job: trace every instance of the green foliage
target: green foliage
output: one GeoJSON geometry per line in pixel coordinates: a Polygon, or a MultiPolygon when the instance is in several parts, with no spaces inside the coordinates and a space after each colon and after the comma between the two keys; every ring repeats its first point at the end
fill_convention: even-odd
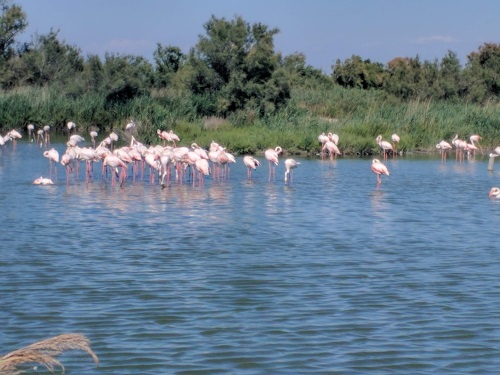
{"type": "Polygon", "coordinates": [[[274,51],[274,38],[278,31],[260,23],[250,24],[239,17],[229,20],[213,17],[204,25],[205,33],[186,55],[178,47],[158,45],[153,55],[154,64],[139,56],[106,54],[103,60],[97,55],[82,56],[79,49],[60,40],[58,33],[51,30],[47,35],[35,35],[30,42],[14,50],[15,37],[25,28],[26,18],[20,7],[11,5],[8,0],[0,0],[0,85],[4,90],[0,95],[0,123],[3,127],[24,129],[27,124],[50,125],[57,132],[64,132],[67,120],[76,122],[80,133],[96,128],[101,133],[116,131],[127,141],[124,125],[133,118],[139,140],[147,144],[158,143],[157,129],[174,130],[181,138],[181,144],[189,145],[193,142],[207,148],[213,139],[235,153],[260,153],[267,148],[279,145],[288,153],[314,155],[320,151],[318,134],[332,132],[340,136],[340,150],[346,154],[371,154],[379,151],[375,138],[379,134],[388,140],[394,131],[402,137],[398,150],[435,150],[435,144],[442,139],[451,140],[455,133],[464,139],[474,133],[483,135],[483,147],[495,144],[500,136],[500,45],[488,42],[469,55],[464,69],[451,50],[439,61],[422,61],[418,58],[395,57],[386,66],[354,55],[343,62],[337,61],[330,76],[306,64],[306,56],[300,53],[284,56],[274,51]]]}
{"type": "Polygon", "coordinates": [[[26,15],[20,6],[13,4],[8,0],[0,0],[0,62],[3,62],[0,66],[14,56],[15,52],[13,47],[15,43],[15,38],[24,31],[28,24],[26,15]]]}

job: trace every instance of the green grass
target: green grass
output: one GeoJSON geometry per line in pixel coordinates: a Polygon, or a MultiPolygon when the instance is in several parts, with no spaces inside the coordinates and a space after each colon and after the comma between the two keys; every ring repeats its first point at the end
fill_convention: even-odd
{"type": "Polygon", "coordinates": [[[320,133],[337,133],[340,137],[339,149],[346,154],[356,154],[379,151],[375,139],[379,134],[387,141],[394,132],[402,138],[397,150],[409,152],[419,150],[434,151],[437,143],[443,139],[450,141],[456,133],[464,140],[474,133],[483,136],[482,146],[487,149],[498,146],[500,135],[500,105],[491,103],[485,106],[426,101],[403,102],[382,92],[347,89],[335,86],[330,88],[300,88],[292,91],[292,97],[287,106],[274,114],[259,119],[253,110],[240,111],[225,119],[200,117],[196,115],[196,107],[201,99],[173,91],[159,92],[147,97],[141,97],[120,105],[111,105],[101,96],[90,94],[74,99],[65,97],[48,89],[23,88],[11,93],[0,94],[0,120],[2,135],[13,127],[26,133],[26,125],[30,123],[40,126],[49,124],[56,133],[65,134],[67,121],[74,121],[80,134],[88,137],[89,130],[97,129],[103,138],[107,132],[114,131],[123,134],[124,125],[132,118],[137,125],[137,138],[146,144],[158,144],[157,129],[172,130],[181,137],[181,144],[188,146],[194,141],[206,149],[213,139],[235,154],[256,154],[270,147],[280,146],[289,153],[314,155],[321,150],[317,138],[320,133]]]}

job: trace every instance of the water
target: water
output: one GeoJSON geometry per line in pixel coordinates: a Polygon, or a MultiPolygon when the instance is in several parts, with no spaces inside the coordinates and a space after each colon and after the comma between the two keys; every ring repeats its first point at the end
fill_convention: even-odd
{"type": "MultiPolygon", "coordinates": [[[[0,160],[1,249],[0,254],[0,354],[67,331],[86,334],[101,362],[97,368],[86,353],[69,352],[60,357],[68,374],[395,374],[496,374],[500,365],[500,201],[487,198],[490,187],[500,185],[500,167],[488,173],[486,156],[459,163],[452,159],[443,164],[439,157],[401,158],[385,162],[391,172],[378,189],[368,159],[301,160],[292,184],[285,187],[283,162],[278,166],[276,182],[268,182],[266,163],[248,181],[241,157],[232,167],[229,181],[216,182],[206,178],[204,187],[174,184],[164,189],[128,179],[122,189],[101,181],[98,166],[95,180],[86,185],[83,176],[66,186],[64,169],[60,164],[55,186],[35,186],[30,183],[39,175],[48,176],[49,164],[39,147],[19,142],[15,151],[3,148],[0,160]]],[[[54,145],[62,154],[64,145],[54,145]]]]}

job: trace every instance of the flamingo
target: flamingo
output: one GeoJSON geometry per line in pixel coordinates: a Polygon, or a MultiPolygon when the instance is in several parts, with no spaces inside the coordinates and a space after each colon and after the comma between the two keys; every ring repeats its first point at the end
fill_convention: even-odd
{"type": "Polygon", "coordinates": [[[500,198],[500,188],[496,187],[492,187],[489,193],[489,197],[492,198],[500,198]]]}
{"type": "Polygon", "coordinates": [[[456,134],[452,141],[452,145],[455,147],[456,153],[456,160],[463,161],[464,151],[466,148],[467,143],[464,141],[458,138],[458,134],[456,134]]]}
{"type": "Polygon", "coordinates": [[[145,163],[150,167],[150,184],[154,186],[155,180],[155,173],[159,173],[160,171],[161,165],[159,159],[159,157],[157,153],[153,151],[149,151],[145,154],[144,159],[145,163]]]}
{"type": "Polygon", "coordinates": [[[81,136],[77,134],[73,134],[75,135],[71,135],[67,143],[68,148],[69,147],[73,147],[76,146],[81,143],[85,141],[85,139],[81,136]]]}
{"type": "Polygon", "coordinates": [[[282,147],[278,146],[274,148],[276,149],[269,149],[265,151],[265,158],[267,159],[269,167],[269,182],[271,179],[271,175],[273,178],[274,181],[275,179],[275,168],[278,164],[278,158],[280,153],[282,153],[282,147]]]}
{"type": "Polygon", "coordinates": [[[452,149],[452,146],[447,142],[443,140],[441,142],[436,145],[436,148],[440,150],[442,155],[441,154],[443,163],[446,159],[447,154],[447,150],[452,149]]]}
{"type": "Polygon", "coordinates": [[[384,174],[388,176],[390,175],[390,174],[386,166],[381,162],[377,159],[373,159],[372,162],[371,168],[372,172],[376,174],[377,178],[377,187],[380,186],[381,182],[381,175],[384,174]]]}
{"type": "Polygon", "coordinates": [[[45,125],[43,128],[44,132],[44,142],[46,146],[50,144],[50,131],[51,129],[49,125],[45,125]]]}
{"type": "MultiPolygon", "coordinates": [[[[482,138],[481,136],[476,134],[477,135],[471,135],[470,138],[471,144],[475,146],[476,148],[476,146],[475,142],[479,142],[482,138]]],[[[483,153],[483,152],[482,148],[478,143],[479,148],[481,152],[482,155],[483,153]]],[[[475,148],[474,150],[474,157],[475,155],[475,148]]]]}
{"type": "Polygon", "coordinates": [[[387,153],[390,149],[391,152],[393,152],[393,148],[391,144],[387,141],[383,141],[382,139],[382,135],[378,135],[376,139],[377,144],[381,147],[384,153],[384,159],[387,159],[387,153]]]}
{"type": "Polygon", "coordinates": [[[9,131],[7,135],[12,140],[13,144],[13,148],[16,148],[17,143],[17,139],[21,139],[22,137],[22,136],[17,130],[13,129],[14,130],[9,131]]]}
{"type": "Polygon", "coordinates": [[[323,147],[321,151],[326,150],[328,151],[330,160],[333,160],[334,156],[335,158],[338,157],[336,156],[341,154],[337,146],[333,141],[330,140],[326,142],[323,147]]]}
{"type": "Polygon", "coordinates": [[[98,136],[98,132],[94,130],[92,131],[90,131],[90,136],[92,141],[93,147],[94,149],[95,147],[95,138],[98,136]]]}
{"type": "Polygon", "coordinates": [[[323,150],[323,147],[326,142],[330,140],[329,139],[327,135],[326,136],[324,132],[318,136],[318,140],[321,144],[321,155],[320,153],[322,160],[324,156],[323,150]]]}
{"type": "Polygon", "coordinates": [[[288,176],[290,176],[290,183],[294,182],[293,181],[293,169],[297,168],[300,163],[293,159],[290,158],[285,160],[285,175],[284,177],[285,185],[288,181],[288,176]]]}
{"type": "Polygon", "coordinates": [[[174,130],[170,130],[168,134],[169,134],[170,141],[173,142],[174,146],[175,148],[176,146],[176,141],[179,142],[180,142],[180,138],[172,131],[174,130]]]}
{"type": "Polygon", "coordinates": [[[333,133],[328,133],[328,139],[334,143],[334,144],[338,146],[339,140],[339,136],[337,134],[333,133]]]}
{"type": "Polygon", "coordinates": [[[66,170],[66,182],[68,185],[69,181],[69,174],[72,173],[73,169],[71,165],[74,161],[76,156],[69,150],[65,150],[67,151],[62,155],[60,163],[64,166],[65,166],[66,170]]]}
{"type": "Polygon", "coordinates": [[[243,162],[247,168],[247,175],[248,179],[251,179],[252,170],[256,170],[257,167],[262,165],[261,164],[257,159],[252,156],[248,155],[247,155],[243,158],[243,162]]]}
{"type": "Polygon", "coordinates": [[[163,140],[163,145],[165,146],[166,141],[168,141],[170,140],[169,135],[169,133],[165,131],[163,131],[159,129],[157,129],[157,134],[159,138],[163,140]]]}
{"type": "Polygon", "coordinates": [[[28,124],[27,127],[29,139],[30,142],[34,142],[35,141],[34,137],[34,133],[35,127],[33,124],[28,124]]]}
{"type": "MultiPolygon", "coordinates": [[[[204,185],[204,176],[208,176],[210,173],[210,169],[208,160],[203,158],[201,158],[195,161],[195,167],[199,174],[199,179],[200,185],[204,185]]],[[[193,181],[193,186],[194,184],[194,179],[193,181]]]]}
{"type": "MultiPolygon", "coordinates": [[[[49,159],[50,167],[49,173],[49,177],[51,177],[52,176],[53,162],[56,163],[60,162],[59,161],[59,154],[57,150],[53,148],[49,150],[44,152],[43,155],[45,157],[49,159]]],[[[55,170],[56,180],[57,178],[57,166],[55,166],[55,170]]]]}
{"type": "Polygon", "coordinates": [[[37,132],[37,143],[39,142],[40,144],[40,146],[41,148],[44,141],[44,133],[43,129],[39,129],[37,132]]]}
{"type": "Polygon", "coordinates": [[[397,145],[400,141],[400,137],[395,133],[394,133],[391,135],[391,139],[393,143],[393,147],[394,153],[393,155],[397,155],[397,145]]]}
{"type": "Polygon", "coordinates": [[[71,121],[67,123],[68,135],[68,140],[71,135],[71,132],[76,129],[76,124],[73,122],[71,121]]]}
{"type": "MultiPolygon", "coordinates": [[[[104,157],[103,163],[103,167],[109,166],[113,168],[114,169],[117,176],[118,176],[118,170],[119,166],[121,168],[119,176],[120,176],[120,186],[121,188],[127,176],[127,164],[118,157],[117,156],[112,154],[109,154],[104,157]]],[[[115,182],[115,176],[113,173],[112,183],[114,186],[115,182]]]]}
{"type": "Polygon", "coordinates": [[[76,158],[80,160],[85,161],[86,169],[86,183],[88,183],[91,175],[93,171],[93,163],[94,161],[98,161],[100,158],[99,154],[97,153],[95,149],[91,148],[83,147],[85,148],[78,148],[76,158]]]}
{"type": "Polygon", "coordinates": [[[33,182],[34,185],[52,185],[53,183],[53,181],[49,178],[45,178],[42,177],[35,179],[33,182]]]}
{"type": "Polygon", "coordinates": [[[130,122],[126,124],[125,129],[126,131],[131,132],[136,128],[136,125],[132,119],[130,122]]]}

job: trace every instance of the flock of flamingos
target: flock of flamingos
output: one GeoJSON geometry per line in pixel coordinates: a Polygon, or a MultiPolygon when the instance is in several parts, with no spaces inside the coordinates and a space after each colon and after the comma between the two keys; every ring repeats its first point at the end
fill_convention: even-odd
{"type": "MultiPolygon", "coordinates": [[[[58,175],[55,164],[60,163],[66,168],[66,183],[74,173],[78,176],[81,162],[85,162],[85,174],[87,184],[93,175],[94,163],[101,162],[101,172],[104,180],[110,173],[112,186],[123,185],[127,178],[130,165],[132,170],[132,179],[143,178],[146,166],[148,167],[150,184],[154,184],[157,176],[162,187],[168,186],[172,180],[172,170],[175,171],[175,182],[181,182],[189,178],[194,183],[203,184],[205,176],[212,174],[214,179],[225,179],[229,177],[231,164],[236,162],[235,157],[222,146],[213,141],[207,151],[193,142],[190,147],[176,146],[180,139],[171,129],[169,132],[158,129],[157,134],[161,144],[146,146],[140,142],[132,135],[136,127],[132,120],[126,124],[124,131],[130,135],[130,145],[115,148],[113,144],[118,141],[118,133],[112,132],[96,146],[97,131],[90,131],[92,147],[82,147],[78,146],[86,140],[76,133],[76,123],[67,122],[68,136],[67,149],[61,157],[57,150],[52,148],[43,152],[43,156],[49,159],[50,169],[48,178],[41,177],[34,180],[33,185],[53,185],[52,174],[58,175]]],[[[457,160],[463,161],[465,155],[473,157],[478,149],[482,152],[479,142],[481,135],[472,135],[469,142],[459,139],[457,134],[450,143],[442,139],[436,146],[445,162],[449,150],[455,150],[457,160]]],[[[342,154],[338,148],[339,136],[333,133],[323,133],[317,137],[321,147],[321,157],[329,156],[330,160],[342,154]]],[[[37,130],[32,123],[27,126],[29,140],[47,148],[50,144],[50,126],[47,125],[37,130]]],[[[390,156],[398,155],[397,146],[401,138],[396,134],[392,134],[390,142],[382,139],[381,134],[375,139],[383,154],[384,161],[390,156]]],[[[268,162],[269,170],[269,181],[276,179],[276,167],[283,151],[280,145],[265,151],[264,156],[268,162]]],[[[381,175],[390,175],[388,168],[376,157],[371,164],[371,170],[377,177],[377,188],[382,184],[381,175]]],[[[285,167],[284,183],[288,184],[293,182],[293,171],[301,163],[289,157],[284,163],[285,167]]],[[[262,165],[257,158],[247,155],[242,159],[247,169],[247,178],[251,179],[253,170],[262,165]]],[[[11,130],[4,137],[0,136],[0,147],[10,141],[14,142],[23,136],[16,130],[11,130]]],[[[489,194],[490,197],[500,198],[500,188],[492,187],[489,194]]],[[[500,146],[490,156],[495,157],[500,155],[500,146]]]]}

